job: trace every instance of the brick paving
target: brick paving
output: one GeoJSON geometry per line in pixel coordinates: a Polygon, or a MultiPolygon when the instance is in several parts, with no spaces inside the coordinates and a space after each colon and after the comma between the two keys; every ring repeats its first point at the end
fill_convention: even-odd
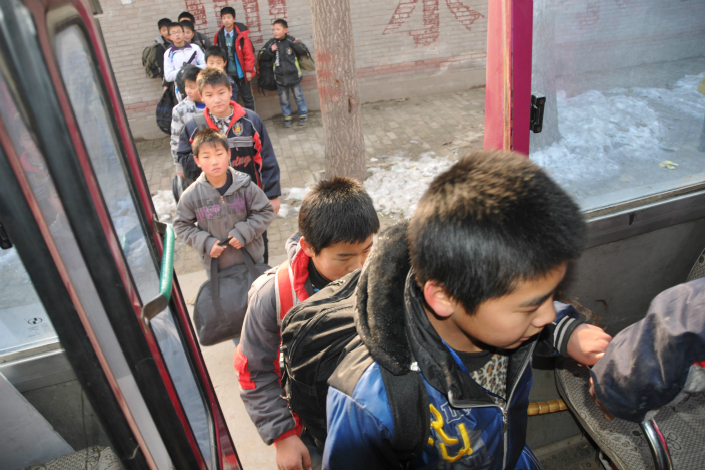
{"type": "MultiPolygon", "coordinates": [[[[366,104],[362,106],[363,131],[368,166],[376,165],[369,158],[382,159],[388,155],[403,153],[406,157],[413,159],[423,153],[433,151],[439,156],[463,156],[468,150],[482,147],[484,119],[484,88],[474,88],[469,90],[366,104]]],[[[316,174],[321,175],[325,171],[324,136],[320,112],[311,112],[307,126],[284,129],[281,117],[264,120],[281,170],[281,188],[309,186],[314,183],[316,174]]],[[[173,164],[169,150],[169,138],[138,142],[137,148],[152,195],[161,190],[171,190],[171,179],[173,175],[173,164]]],[[[270,245],[270,265],[284,258],[284,241],[297,230],[297,218],[293,217],[284,219],[277,216],[268,230],[270,245]]],[[[177,242],[175,257],[175,267],[177,274],[187,274],[201,269],[196,251],[177,242]]],[[[389,218],[381,218],[383,227],[397,221],[389,218]]]]}

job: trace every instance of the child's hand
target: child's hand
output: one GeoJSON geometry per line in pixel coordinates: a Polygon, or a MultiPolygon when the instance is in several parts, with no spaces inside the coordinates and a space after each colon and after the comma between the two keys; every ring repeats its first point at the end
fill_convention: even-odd
{"type": "Polygon", "coordinates": [[[230,236],[229,245],[236,249],[240,249],[242,248],[242,244],[241,243],[237,238],[230,236]]]}
{"type": "Polygon", "coordinates": [[[279,198],[273,198],[275,199],[270,199],[270,203],[272,204],[274,210],[274,214],[277,215],[280,209],[280,202],[279,198]]]}
{"type": "Polygon", "coordinates": [[[249,82],[252,78],[252,73],[250,72],[246,72],[245,74],[247,82],[248,80],[249,82]]]}
{"type": "Polygon", "coordinates": [[[226,248],[226,246],[220,246],[219,243],[214,243],[209,253],[210,257],[215,259],[219,257],[226,248]]]}
{"type": "Polygon", "coordinates": [[[276,42],[272,44],[271,49],[272,51],[276,51],[277,50],[277,46],[276,42]]]}
{"type": "Polygon", "coordinates": [[[599,359],[603,357],[606,349],[612,338],[600,328],[593,325],[585,324],[580,324],[572,333],[568,343],[567,349],[568,355],[579,363],[590,366],[594,365],[599,359]]]}

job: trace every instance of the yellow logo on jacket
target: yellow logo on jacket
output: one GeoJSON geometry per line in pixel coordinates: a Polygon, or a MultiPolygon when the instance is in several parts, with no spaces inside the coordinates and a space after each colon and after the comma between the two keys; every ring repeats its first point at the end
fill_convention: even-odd
{"type": "MultiPolygon", "coordinates": [[[[431,423],[431,428],[436,431],[441,441],[439,444],[442,458],[446,461],[451,462],[456,462],[465,455],[472,455],[473,451],[467,431],[464,424],[459,424],[455,427],[458,438],[450,437],[443,428],[444,422],[442,414],[431,404],[430,411],[434,419],[431,423]],[[458,444],[461,438],[463,446],[455,455],[449,455],[447,446],[454,446],[458,444]]],[[[428,445],[434,445],[434,439],[429,436],[428,445]]]]}

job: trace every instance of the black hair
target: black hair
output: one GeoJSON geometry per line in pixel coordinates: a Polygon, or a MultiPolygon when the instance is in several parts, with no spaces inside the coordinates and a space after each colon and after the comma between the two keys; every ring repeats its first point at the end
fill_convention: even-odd
{"type": "Polygon", "coordinates": [[[194,32],[195,32],[194,26],[192,22],[189,20],[183,20],[179,22],[181,24],[183,28],[187,28],[194,32]]]}
{"type": "Polygon", "coordinates": [[[180,13],[178,17],[178,21],[181,22],[183,18],[186,18],[193,23],[195,23],[195,19],[194,15],[187,11],[183,11],[185,12],[180,13]]]}
{"type": "Polygon", "coordinates": [[[172,21],[168,18],[163,18],[158,21],[158,29],[161,30],[161,28],[165,27],[169,27],[172,23],[172,21]]]}
{"type": "Polygon", "coordinates": [[[207,84],[214,87],[216,85],[222,85],[230,88],[231,86],[230,80],[227,74],[222,69],[213,67],[205,68],[198,74],[197,85],[199,94],[207,84]]]}
{"type": "Polygon", "coordinates": [[[352,178],[340,177],[335,177],[331,179],[318,182],[305,196],[300,208],[298,225],[301,235],[312,248],[315,254],[319,253],[325,248],[338,243],[362,243],[379,230],[380,226],[379,219],[371,198],[360,182],[352,178]]]}
{"type": "Polygon", "coordinates": [[[236,17],[235,9],[232,7],[223,7],[220,12],[221,17],[226,14],[230,14],[233,18],[237,18],[236,17]]]}
{"type": "Polygon", "coordinates": [[[184,70],[181,77],[181,81],[191,81],[196,82],[199,74],[201,70],[199,67],[195,66],[189,64],[189,65],[184,66],[184,70]]]}
{"type": "Polygon", "coordinates": [[[479,150],[472,153],[435,178],[420,200],[409,226],[409,244],[411,259],[417,282],[422,289],[427,281],[436,281],[450,297],[462,304],[466,312],[472,314],[483,301],[512,293],[519,281],[540,278],[564,262],[578,258],[584,245],[586,226],[579,208],[569,195],[541,169],[522,155],[506,151],[479,150]]]}
{"type": "Polygon", "coordinates": [[[279,24],[280,24],[286,29],[288,29],[288,24],[286,20],[282,19],[277,19],[273,21],[272,25],[279,24]]]}
{"type": "Polygon", "coordinates": [[[176,22],[172,22],[169,26],[169,27],[168,31],[170,32],[172,28],[178,27],[182,29],[183,32],[183,25],[180,23],[176,22]]]}
{"type": "Polygon", "coordinates": [[[216,56],[222,58],[226,64],[228,62],[227,58],[227,54],[224,50],[217,46],[211,46],[206,49],[205,54],[205,59],[203,59],[207,62],[209,57],[216,56]]]}
{"type": "Polygon", "coordinates": [[[200,150],[204,145],[209,145],[215,147],[219,144],[223,146],[227,150],[230,148],[226,136],[217,130],[209,128],[196,132],[192,142],[192,152],[194,157],[198,158],[200,150]]]}

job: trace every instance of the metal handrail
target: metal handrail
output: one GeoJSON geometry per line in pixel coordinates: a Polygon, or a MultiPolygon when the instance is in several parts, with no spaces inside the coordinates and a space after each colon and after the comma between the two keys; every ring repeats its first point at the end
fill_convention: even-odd
{"type": "Polygon", "coordinates": [[[174,271],[173,268],[175,241],[175,234],[172,226],[168,224],[164,224],[164,248],[161,262],[160,283],[160,292],[155,298],[143,306],[141,313],[141,318],[144,328],[148,328],[150,320],[167,308],[171,295],[174,271]]]}
{"type": "Polygon", "coordinates": [[[640,427],[648,443],[656,470],[673,470],[673,465],[666,441],[655,421],[652,419],[647,421],[640,423],[640,427]]]}

